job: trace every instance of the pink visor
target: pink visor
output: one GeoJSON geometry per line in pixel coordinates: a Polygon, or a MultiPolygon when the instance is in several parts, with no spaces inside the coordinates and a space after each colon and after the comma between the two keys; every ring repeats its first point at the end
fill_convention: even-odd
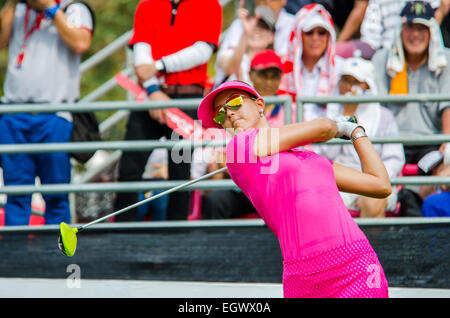
{"type": "Polygon", "coordinates": [[[260,98],[260,96],[256,90],[250,85],[244,82],[240,81],[230,81],[224,83],[220,85],[214,90],[204,97],[198,108],[198,118],[203,126],[207,128],[221,128],[223,127],[213,121],[213,105],[215,97],[224,90],[235,89],[241,90],[249,93],[258,98],[260,98]]]}

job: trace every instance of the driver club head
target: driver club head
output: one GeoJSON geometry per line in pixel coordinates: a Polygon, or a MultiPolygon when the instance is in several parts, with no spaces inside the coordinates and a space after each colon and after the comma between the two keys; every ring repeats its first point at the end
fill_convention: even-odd
{"type": "Polygon", "coordinates": [[[68,256],[70,255],[67,255],[66,251],[65,251],[61,236],[59,236],[58,239],[58,246],[61,251],[64,255],[68,256]]]}
{"type": "Polygon", "coordinates": [[[72,257],[75,253],[77,245],[77,239],[76,234],[78,231],[78,229],[70,227],[68,224],[64,222],[60,224],[60,235],[58,239],[58,246],[61,251],[67,256],[72,257]]]}

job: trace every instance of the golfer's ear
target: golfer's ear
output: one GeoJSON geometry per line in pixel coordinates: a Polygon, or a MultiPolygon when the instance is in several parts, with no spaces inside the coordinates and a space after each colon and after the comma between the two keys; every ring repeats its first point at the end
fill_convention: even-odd
{"type": "Polygon", "coordinates": [[[259,97],[261,98],[258,98],[255,102],[257,103],[258,107],[258,109],[260,109],[264,110],[265,106],[265,102],[263,98],[259,97]]]}

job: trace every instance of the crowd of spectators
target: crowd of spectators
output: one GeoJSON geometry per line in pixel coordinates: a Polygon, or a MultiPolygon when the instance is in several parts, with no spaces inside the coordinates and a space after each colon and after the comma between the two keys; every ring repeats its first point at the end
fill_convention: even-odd
{"type": "MultiPolygon", "coordinates": [[[[240,0],[235,18],[220,40],[222,29],[222,11],[219,1],[146,0],[140,2],[135,10],[133,33],[129,44],[133,51],[135,73],[139,84],[146,90],[149,100],[160,101],[181,98],[197,98],[205,95],[211,82],[216,86],[226,81],[237,79],[251,84],[263,96],[281,95],[318,97],[343,95],[434,94],[447,93],[450,87],[450,52],[447,48],[449,0],[410,1],[402,0],[356,0],[351,2],[335,0],[240,0]],[[208,78],[207,65],[215,53],[215,78],[208,78]]],[[[0,47],[10,49],[2,103],[42,103],[75,102],[79,96],[79,58],[89,47],[94,29],[94,14],[85,3],[68,0],[8,0],[0,13],[0,47]]],[[[320,117],[356,116],[370,137],[445,134],[450,134],[450,101],[430,102],[425,101],[400,104],[304,104],[303,118],[296,118],[295,101],[290,110],[278,105],[267,105],[263,114],[274,127],[282,125],[285,111],[291,111],[293,120],[310,120],[320,117]]],[[[373,199],[358,195],[340,194],[351,214],[362,217],[384,217],[388,215],[419,216],[450,216],[450,201],[448,188],[444,186],[398,186],[387,199],[373,199]]],[[[209,161],[201,163],[176,162],[167,150],[143,151],[124,151],[120,161],[118,181],[135,181],[145,179],[185,180],[224,166],[223,149],[215,148],[208,152],[209,161]],[[148,167],[158,168],[149,175],[148,167]]],[[[72,127],[70,113],[30,114],[6,114],[0,117],[0,143],[69,142],[72,127]]],[[[34,184],[36,176],[45,184],[70,182],[70,162],[68,153],[47,154],[0,154],[5,185],[34,184]]],[[[376,147],[392,179],[406,173],[406,165],[417,167],[416,173],[424,175],[450,176],[450,145],[444,143],[440,145],[412,146],[397,144],[380,144],[376,147]]],[[[204,219],[243,217],[256,211],[240,190],[212,190],[201,193],[202,200],[195,200],[204,219]]],[[[153,204],[116,216],[115,221],[138,221],[148,217],[148,209],[153,208],[152,220],[187,220],[192,212],[194,192],[181,191],[173,193],[153,204]]],[[[125,140],[161,140],[183,138],[167,127],[164,109],[131,112],[126,129],[125,140]]],[[[5,225],[27,225],[30,214],[30,197],[10,195],[5,206],[5,225]]],[[[350,145],[313,145],[307,147],[331,160],[359,169],[358,157],[350,145]]],[[[44,195],[46,206],[45,218],[48,224],[71,221],[67,195],[44,195]]],[[[121,192],[116,195],[114,209],[118,210],[143,198],[143,193],[121,192]]],[[[186,110],[187,115],[197,120],[197,110],[186,110]]],[[[230,178],[224,172],[214,178],[230,178]]]]}

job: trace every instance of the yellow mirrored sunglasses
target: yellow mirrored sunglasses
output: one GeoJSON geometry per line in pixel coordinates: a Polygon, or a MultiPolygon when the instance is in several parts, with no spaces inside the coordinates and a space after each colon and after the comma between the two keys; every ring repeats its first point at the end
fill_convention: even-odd
{"type": "Polygon", "coordinates": [[[218,106],[216,110],[214,111],[213,115],[213,119],[217,124],[221,125],[225,122],[226,114],[226,109],[235,110],[239,109],[243,104],[243,100],[244,98],[248,98],[254,100],[256,100],[256,98],[243,95],[235,94],[233,94],[226,100],[224,104],[218,106]]]}

